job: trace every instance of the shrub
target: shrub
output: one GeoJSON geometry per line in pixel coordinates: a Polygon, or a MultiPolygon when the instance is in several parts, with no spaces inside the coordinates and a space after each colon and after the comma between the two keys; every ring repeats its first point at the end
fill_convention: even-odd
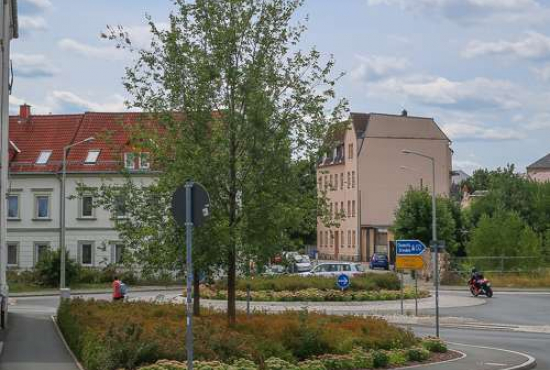
{"type": "MultiPolygon", "coordinates": [[[[35,281],[41,285],[51,287],[55,287],[59,286],[60,278],[61,252],[58,250],[53,251],[48,249],[41,254],[41,257],[35,267],[35,281]]],[[[66,254],[65,274],[67,286],[78,276],[78,266],[75,261],[70,258],[68,252],[66,254]]]]}
{"type": "Polygon", "coordinates": [[[298,364],[299,370],[327,370],[327,369],[321,360],[308,360],[301,362],[298,364]]]}
{"type": "Polygon", "coordinates": [[[409,361],[421,362],[424,361],[428,360],[430,357],[430,352],[422,348],[411,348],[407,350],[407,356],[409,361]]]}
{"type": "Polygon", "coordinates": [[[375,351],[372,353],[373,361],[373,367],[376,368],[380,368],[388,366],[389,362],[389,358],[385,351],[375,351]]]}
{"type": "MultiPolygon", "coordinates": [[[[258,366],[253,362],[249,360],[244,359],[240,359],[235,361],[232,365],[232,367],[236,370],[258,370],[258,366]]],[[[316,369],[312,369],[310,370],[314,370],[316,369]]]]}
{"type": "Polygon", "coordinates": [[[351,355],[354,365],[355,369],[365,369],[372,368],[373,366],[373,359],[372,354],[369,353],[359,349],[355,349],[351,351],[351,355]]]}
{"type": "Polygon", "coordinates": [[[409,359],[408,360],[408,355],[406,351],[400,350],[396,350],[398,351],[393,351],[388,354],[388,358],[390,366],[401,366],[407,363],[409,359]]]}
{"type": "Polygon", "coordinates": [[[430,352],[443,353],[447,352],[448,349],[445,343],[439,339],[435,338],[427,338],[422,341],[422,344],[423,348],[424,348],[430,352]]]}
{"type": "Polygon", "coordinates": [[[264,364],[266,370],[298,370],[298,366],[294,365],[287,361],[277,358],[272,357],[268,359],[267,359],[264,364]]]}

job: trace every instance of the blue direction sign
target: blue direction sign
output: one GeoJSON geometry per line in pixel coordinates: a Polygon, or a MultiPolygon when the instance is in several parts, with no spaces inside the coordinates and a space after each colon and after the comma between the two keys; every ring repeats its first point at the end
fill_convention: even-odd
{"type": "Polygon", "coordinates": [[[337,286],[341,289],[343,290],[349,287],[350,283],[350,279],[346,274],[342,274],[338,276],[337,281],[337,286]]]}
{"type": "Polygon", "coordinates": [[[420,240],[396,240],[396,254],[402,256],[412,256],[421,255],[425,251],[426,247],[420,240]]]}

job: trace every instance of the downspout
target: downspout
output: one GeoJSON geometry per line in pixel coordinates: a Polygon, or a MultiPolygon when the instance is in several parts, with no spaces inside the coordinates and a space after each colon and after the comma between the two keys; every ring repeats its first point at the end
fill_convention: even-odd
{"type": "Polygon", "coordinates": [[[357,195],[357,207],[356,237],[356,242],[359,249],[358,258],[361,263],[364,258],[366,262],[366,256],[363,256],[362,242],[361,225],[361,215],[362,205],[361,198],[360,181],[359,160],[362,149],[364,144],[365,138],[365,131],[361,131],[356,134],[361,140],[361,144],[357,152],[355,164],[356,173],[357,195]]]}

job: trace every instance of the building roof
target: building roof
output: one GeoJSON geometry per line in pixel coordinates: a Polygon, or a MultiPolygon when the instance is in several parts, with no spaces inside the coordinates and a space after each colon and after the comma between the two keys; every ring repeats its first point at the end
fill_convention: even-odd
{"type": "Polygon", "coordinates": [[[67,161],[67,172],[82,172],[93,173],[120,172],[123,167],[123,153],[133,151],[129,144],[130,133],[127,128],[143,119],[147,115],[140,113],[98,113],[88,112],[81,114],[51,115],[29,115],[28,119],[21,116],[10,116],[10,173],[59,173],[62,168],[63,148],[93,136],[95,141],[82,143],[68,150],[67,161]],[[90,150],[100,150],[96,164],[84,164],[90,150]],[[41,152],[51,151],[46,164],[36,164],[41,152]]]}
{"type": "Polygon", "coordinates": [[[351,113],[350,117],[356,133],[359,135],[364,131],[367,138],[396,138],[419,139],[444,140],[451,141],[432,118],[408,116],[405,111],[402,115],[397,115],[377,113],[351,113]]]}
{"type": "Polygon", "coordinates": [[[527,167],[528,170],[537,169],[550,169],[550,154],[548,154],[537,161],[528,166],[527,167]]]}
{"type": "Polygon", "coordinates": [[[467,174],[467,173],[460,169],[458,170],[453,170],[452,173],[452,183],[456,185],[459,185],[464,181],[468,180],[471,176],[467,174]]]}

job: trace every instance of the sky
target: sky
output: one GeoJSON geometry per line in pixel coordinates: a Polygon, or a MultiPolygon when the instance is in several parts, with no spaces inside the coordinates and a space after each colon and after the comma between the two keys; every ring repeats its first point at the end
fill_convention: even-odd
{"type": "MultiPolygon", "coordinates": [[[[413,116],[433,117],[451,139],[454,152],[453,167],[470,173],[480,167],[495,168],[514,163],[519,171],[550,152],[550,0],[306,0],[296,19],[308,16],[308,30],[303,37],[302,48],[315,47],[325,55],[332,54],[336,61],[335,70],[346,74],[337,87],[338,96],[347,98],[353,112],[400,113],[404,108],[413,116]]],[[[145,15],[149,14],[157,24],[165,24],[174,4],[168,0],[19,0],[20,38],[12,42],[14,85],[10,102],[10,111],[17,114],[20,103],[31,104],[34,113],[53,114],[89,111],[123,111],[127,94],[122,84],[124,68],[132,63],[131,56],[100,36],[108,26],[124,26],[136,44],[146,46],[149,38],[145,15]]]]}

